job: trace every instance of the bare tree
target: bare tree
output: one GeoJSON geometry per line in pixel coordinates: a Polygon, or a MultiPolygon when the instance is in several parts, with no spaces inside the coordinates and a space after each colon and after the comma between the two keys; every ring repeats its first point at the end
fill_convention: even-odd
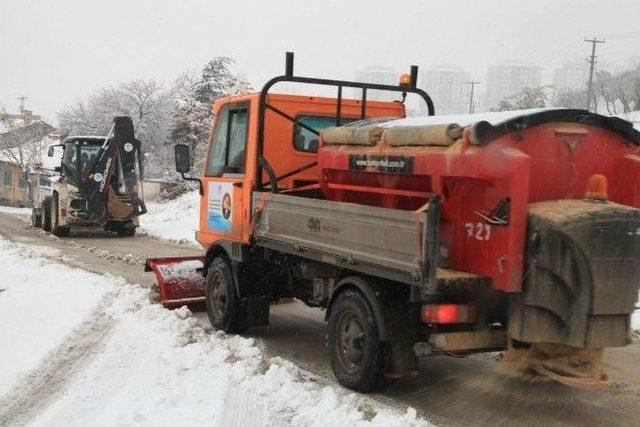
{"type": "Polygon", "coordinates": [[[546,107],[548,100],[547,86],[535,86],[533,87],[525,87],[518,93],[510,97],[503,99],[498,105],[495,111],[502,111],[526,109],[546,107]]]}

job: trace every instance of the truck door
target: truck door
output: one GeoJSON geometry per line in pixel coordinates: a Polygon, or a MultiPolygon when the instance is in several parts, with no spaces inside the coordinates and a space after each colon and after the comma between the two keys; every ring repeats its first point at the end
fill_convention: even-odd
{"type": "Polygon", "coordinates": [[[204,238],[209,242],[221,239],[240,241],[242,237],[243,221],[243,182],[246,171],[246,151],[249,122],[249,101],[223,105],[218,113],[211,138],[203,176],[204,196],[201,200],[200,231],[210,235],[204,238]]]}

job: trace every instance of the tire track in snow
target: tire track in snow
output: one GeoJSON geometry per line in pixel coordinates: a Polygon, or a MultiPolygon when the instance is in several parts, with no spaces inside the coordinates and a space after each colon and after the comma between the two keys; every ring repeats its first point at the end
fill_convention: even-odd
{"type": "Polygon", "coordinates": [[[8,393],[0,397],[0,425],[5,426],[15,425],[19,426],[24,425],[63,393],[67,384],[104,346],[105,340],[112,330],[115,323],[111,318],[105,315],[101,307],[107,306],[114,297],[110,294],[106,294],[98,303],[98,308],[77,328],[36,368],[8,393]]]}
{"type": "MultiPolygon", "coordinates": [[[[227,427],[238,427],[268,425],[275,425],[271,423],[267,423],[268,415],[265,405],[260,401],[260,397],[256,394],[243,389],[237,385],[232,385],[229,389],[228,393],[225,399],[224,410],[220,425],[227,427]]],[[[277,425],[287,425],[283,423],[277,425]]]]}

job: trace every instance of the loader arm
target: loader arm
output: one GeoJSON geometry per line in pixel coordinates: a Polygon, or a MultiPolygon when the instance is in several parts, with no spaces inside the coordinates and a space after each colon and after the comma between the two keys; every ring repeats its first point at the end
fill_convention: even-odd
{"type": "Polygon", "coordinates": [[[87,195],[88,211],[91,218],[99,220],[108,217],[113,217],[113,209],[108,209],[108,202],[113,206],[118,204],[127,206],[118,219],[129,219],[146,213],[146,207],[142,199],[139,182],[142,178],[142,163],[140,153],[140,141],[135,138],[133,124],[130,117],[123,116],[114,118],[114,124],[98,153],[94,162],[84,174],[81,184],[81,190],[87,195]],[[117,173],[117,181],[113,180],[117,173]],[[116,181],[118,185],[118,190],[116,190],[116,181]],[[139,173],[135,172],[138,167],[139,173]]]}

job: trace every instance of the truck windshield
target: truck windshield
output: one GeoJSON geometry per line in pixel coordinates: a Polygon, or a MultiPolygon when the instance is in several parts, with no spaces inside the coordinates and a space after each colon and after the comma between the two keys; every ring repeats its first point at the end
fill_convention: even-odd
{"type": "Polygon", "coordinates": [[[82,175],[86,175],[89,170],[93,167],[97,159],[96,159],[100,146],[96,145],[85,145],[81,146],[80,153],[80,160],[82,175]]]}
{"type": "Polygon", "coordinates": [[[62,161],[62,169],[64,174],[67,178],[68,182],[74,186],[78,186],[78,181],[81,176],[85,176],[93,167],[97,160],[97,155],[101,145],[91,145],[84,142],[74,142],[66,144],[62,161]]]}

